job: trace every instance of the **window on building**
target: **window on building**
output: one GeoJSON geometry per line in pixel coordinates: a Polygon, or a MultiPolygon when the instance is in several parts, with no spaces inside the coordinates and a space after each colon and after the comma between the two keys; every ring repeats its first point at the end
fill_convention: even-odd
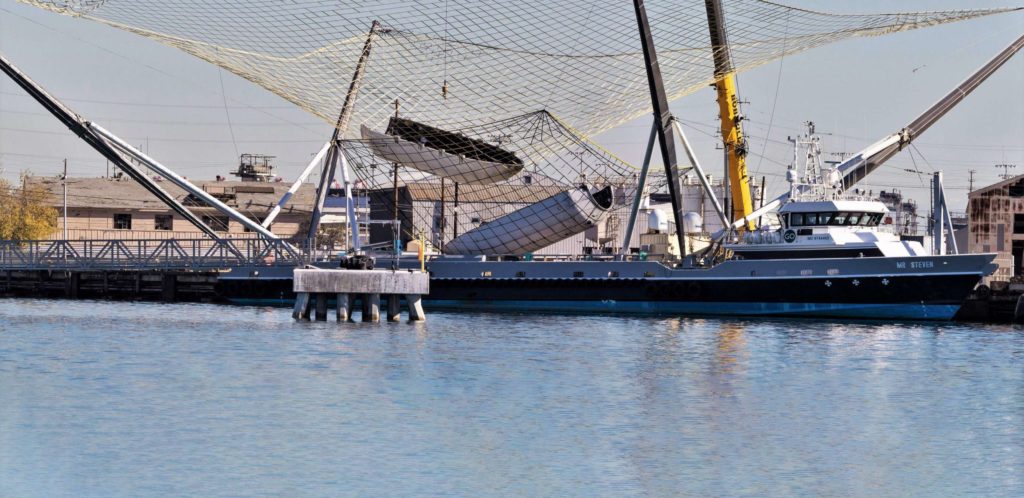
{"type": "Polygon", "coordinates": [[[227,217],[223,217],[204,215],[202,218],[203,223],[207,225],[211,228],[216,231],[223,232],[227,232],[229,225],[229,220],[227,217]]]}
{"type": "Polygon", "coordinates": [[[123,213],[117,213],[113,215],[113,228],[119,230],[131,230],[132,226],[132,218],[131,214],[123,213]]]}
{"type": "Polygon", "coordinates": [[[1008,186],[1008,195],[1011,197],[1024,197],[1024,181],[1019,181],[1008,186]]]}
{"type": "Polygon", "coordinates": [[[173,228],[173,215],[156,215],[154,219],[154,229],[160,231],[171,231],[173,228]]]}
{"type": "Polygon", "coordinates": [[[1024,214],[1014,214],[1013,233],[1016,234],[1024,234],[1024,214]]]}

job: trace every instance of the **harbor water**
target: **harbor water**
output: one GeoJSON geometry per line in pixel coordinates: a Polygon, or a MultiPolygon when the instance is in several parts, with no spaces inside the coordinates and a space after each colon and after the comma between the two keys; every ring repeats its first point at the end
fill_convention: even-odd
{"type": "Polygon", "coordinates": [[[449,313],[428,310],[427,323],[387,324],[293,322],[288,309],[208,305],[0,299],[0,497],[235,496],[1024,496],[1024,328],[943,323],[900,323],[449,313]]]}

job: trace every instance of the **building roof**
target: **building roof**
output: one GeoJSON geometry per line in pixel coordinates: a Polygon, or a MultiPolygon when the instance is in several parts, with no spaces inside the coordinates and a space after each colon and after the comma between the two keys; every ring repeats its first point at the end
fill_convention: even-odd
{"type": "Polygon", "coordinates": [[[968,193],[968,197],[973,197],[1004,188],[1019,182],[1024,181],[1024,174],[1008,178],[994,184],[977,189],[968,193]]]}
{"type": "MultiPolygon", "coordinates": [[[[128,178],[117,179],[101,178],[72,178],[68,179],[68,208],[88,208],[154,210],[164,211],[170,209],[138,183],[128,178]]],[[[244,213],[266,213],[279,202],[291,185],[284,183],[247,182],[239,181],[192,181],[199,187],[234,208],[244,213]]],[[[316,186],[304,183],[285,207],[283,212],[296,211],[306,213],[310,212],[316,186]]],[[[28,183],[42,185],[50,192],[52,205],[62,206],[62,181],[56,177],[29,177],[28,183]]],[[[187,205],[189,194],[169,181],[160,181],[156,183],[177,200],[187,205]]],[[[201,207],[190,208],[200,212],[209,209],[204,203],[201,207]]]]}
{"type": "MultiPolygon", "coordinates": [[[[121,179],[70,177],[68,181],[68,208],[115,209],[165,211],[170,209],[138,183],[126,177],[121,179]]],[[[252,213],[258,216],[266,213],[284,196],[290,185],[285,183],[246,182],[240,181],[191,181],[197,186],[245,214],[252,213]]],[[[514,185],[510,184],[474,185],[459,185],[459,202],[519,203],[533,204],[563,191],[565,187],[549,185],[514,185]]],[[[315,184],[303,184],[286,206],[283,212],[310,213],[315,194],[315,184]]],[[[441,186],[439,182],[417,182],[404,185],[413,201],[438,201],[441,197],[441,186]]],[[[59,177],[30,177],[28,183],[42,185],[49,191],[51,205],[58,207],[62,206],[62,185],[59,177]]],[[[164,180],[156,183],[177,200],[200,214],[214,211],[205,204],[194,206],[185,200],[190,196],[174,184],[164,180]]],[[[449,181],[445,186],[445,198],[449,203],[455,199],[455,184],[449,181]]]]}

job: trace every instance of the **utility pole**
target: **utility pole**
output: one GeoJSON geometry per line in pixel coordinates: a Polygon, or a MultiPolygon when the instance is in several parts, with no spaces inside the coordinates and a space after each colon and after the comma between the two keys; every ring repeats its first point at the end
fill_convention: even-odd
{"type": "MultiPolygon", "coordinates": [[[[399,219],[399,198],[398,181],[399,177],[398,164],[397,162],[393,164],[393,218],[394,258],[392,262],[392,270],[397,272],[398,266],[398,261],[401,254],[400,250],[401,242],[401,227],[399,219]]],[[[397,121],[399,117],[400,107],[400,101],[396,98],[394,102],[394,117],[397,121]]]]}
{"type": "Polygon", "coordinates": [[[969,192],[973,192],[974,177],[976,172],[976,170],[972,169],[970,170],[969,171],[969,192]]]}
{"type": "Polygon", "coordinates": [[[944,211],[946,208],[943,196],[943,190],[942,186],[943,176],[942,171],[938,171],[933,174],[932,185],[932,218],[931,222],[932,236],[932,254],[937,255],[946,255],[944,224],[944,211]]]}
{"type": "Polygon", "coordinates": [[[1014,168],[1017,166],[1013,164],[1009,164],[1003,163],[1005,164],[998,164],[994,166],[997,168],[1001,168],[1005,171],[1001,176],[1004,180],[1009,178],[1012,176],[1008,172],[1010,168],[1014,168]]]}
{"type": "Polygon", "coordinates": [[[64,241],[68,241],[68,220],[67,197],[67,159],[65,158],[63,162],[63,174],[61,178],[62,182],[63,192],[63,237],[64,241]]]}

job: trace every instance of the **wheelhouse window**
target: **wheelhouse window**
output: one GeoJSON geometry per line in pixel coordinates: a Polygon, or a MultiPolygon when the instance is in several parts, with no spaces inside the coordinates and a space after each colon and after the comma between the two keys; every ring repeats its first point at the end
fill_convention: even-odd
{"type": "Polygon", "coordinates": [[[879,224],[883,217],[883,213],[847,212],[822,212],[820,213],[790,213],[788,217],[789,227],[814,226],[823,226],[827,225],[836,226],[875,226],[879,224]]]}
{"type": "Polygon", "coordinates": [[[113,228],[119,230],[131,230],[132,226],[132,218],[131,214],[125,213],[117,213],[113,215],[113,228]]]}

